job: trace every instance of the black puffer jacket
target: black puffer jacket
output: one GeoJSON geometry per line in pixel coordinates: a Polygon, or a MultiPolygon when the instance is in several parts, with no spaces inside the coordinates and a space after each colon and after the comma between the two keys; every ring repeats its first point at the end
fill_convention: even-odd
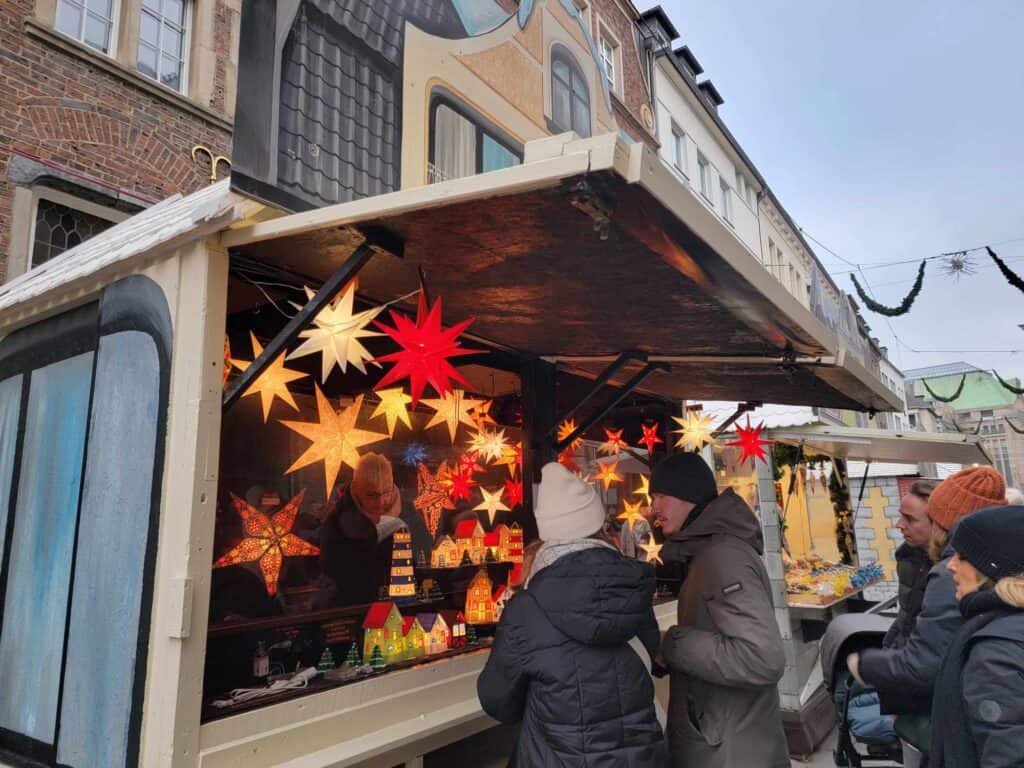
{"type": "Polygon", "coordinates": [[[599,547],[568,554],[534,575],[526,591],[513,597],[505,608],[488,662],[478,681],[478,694],[485,712],[504,723],[522,721],[518,744],[509,765],[518,768],[545,768],[549,766],[570,766],[578,768],[668,768],[667,744],[656,718],[652,680],[637,652],[628,643],[638,636],[652,656],[657,652],[658,632],[651,604],[656,581],[652,567],[621,556],[613,548],[599,547]]]}
{"type": "Polygon", "coordinates": [[[902,647],[910,638],[920,613],[930,570],[932,566],[928,553],[923,548],[913,547],[905,543],[896,550],[895,557],[897,564],[899,612],[883,641],[883,647],[894,649],[902,647]]]}

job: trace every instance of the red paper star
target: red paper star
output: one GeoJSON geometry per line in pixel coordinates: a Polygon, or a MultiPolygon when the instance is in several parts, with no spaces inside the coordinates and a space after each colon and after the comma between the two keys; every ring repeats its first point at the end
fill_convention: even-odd
{"type": "Polygon", "coordinates": [[[418,493],[413,503],[414,507],[422,514],[432,536],[436,534],[443,508],[451,510],[456,507],[451,501],[444,482],[448,474],[447,462],[442,462],[438,469],[436,474],[432,474],[428,468],[422,463],[418,464],[417,489],[418,493]]]}
{"type": "Polygon", "coordinates": [[[765,428],[763,421],[756,427],[751,427],[748,415],[746,427],[736,426],[737,440],[727,445],[741,448],[740,464],[751,458],[758,459],[767,464],[767,455],[763,446],[772,445],[772,441],[764,440],[759,437],[765,428]]]}
{"type": "Polygon", "coordinates": [[[283,557],[288,556],[310,556],[319,554],[319,548],[293,534],[291,530],[303,499],[304,490],[270,517],[234,494],[230,496],[236,510],[242,519],[245,538],[237,545],[213,563],[213,569],[258,561],[269,596],[275,596],[283,557]]]}
{"type": "Polygon", "coordinates": [[[603,429],[607,440],[601,444],[599,448],[599,452],[606,455],[613,456],[617,455],[629,446],[622,437],[623,429],[613,430],[607,428],[603,429]]]}
{"type": "Polygon", "coordinates": [[[384,388],[405,378],[409,378],[413,408],[417,405],[427,383],[442,397],[452,390],[452,380],[468,388],[468,384],[447,359],[477,353],[481,350],[464,349],[459,346],[458,336],[473,322],[472,318],[445,329],[441,323],[442,301],[440,296],[428,312],[425,299],[421,293],[416,322],[393,310],[390,315],[395,327],[389,327],[376,320],[376,325],[402,347],[401,351],[379,357],[375,362],[390,362],[395,364],[375,386],[375,390],[384,388]]]}
{"type": "Polygon", "coordinates": [[[505,481],[505,497],[507,505],[512,509],[523,503],[523,483],[510,479],[505,481]]]}
{"type": "Polygon", "coordinates": [[[558,462],[575,474],[579,474],[582,470],[575,460],[575,455],[571,448],[568,448],[558,455],[558,462]]]}
{"type": "Polygon", "coordinates": [[[472,495],[472,488],[479,485],[473,478],[472,472],[460,466],[449,471],[444,481],[449,497],[453,501],[461,500],[465,501],[469,501],[472,495]]]}
{"type": "Polygon", "coordinates": [[[478,456],[476,452],[470,451],[459,456],[459,469],[467,473],[471,476],[487,472],[485,467],[481,466],[478,462],[478,456]]]}
{"type": "Polygon", "coordinates": [[[655,424],[649,427],[645,425],[641,425],[643,432],[643,436],[639,443],[645,445],[649,454],[653,454],[654,445],[663,443],[663,440],[657,435],[659,425],[655,424]]]}

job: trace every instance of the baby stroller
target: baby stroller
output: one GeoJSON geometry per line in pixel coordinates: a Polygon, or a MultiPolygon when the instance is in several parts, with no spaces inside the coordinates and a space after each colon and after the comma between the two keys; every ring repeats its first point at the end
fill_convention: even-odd
{"type": "Polygon", "coordinates": [[[833,754],[835,765],[844,768],[887,768],[904,765],[903,752],[900,740],[890,729],[857,729],[850,715],[858,705],[866,700],[870,690],[863,687],[853,678],[846,665],[846,658],[851,653],[881,646],[892,620],[877,614],[894,603],[894,599],[874,607],[871,612],[845,615],[834,618],[820,642],[820,654],[824,684],[832,696],[836,707],[837,727],[836,747],[833,754]]]}

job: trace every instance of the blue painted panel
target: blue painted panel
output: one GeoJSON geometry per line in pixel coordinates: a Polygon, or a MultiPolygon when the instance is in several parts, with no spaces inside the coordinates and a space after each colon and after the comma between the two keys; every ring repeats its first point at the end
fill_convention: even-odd
{"type": "Polygon", "coordinates": [[[142,593],[142,582],[149,526],[159,404],[159,360],[152,337],[142,332],[127,331],[103,337],[99,345],[71,610],[71,617],[58,749],[58,763],[83,768],[90,766],[118,767],[126,764],[142,593]]]}
{"type": "Polygon", "coordinates": [[[0,383],[0,560],[2,560],[5,543],[8,519],[12,477],[17,441],[17,431],[20,408],[23,375],[17,375],[0,383]]]}
{"type": "Polygon", "coordinates": [[[0,668],[4,677],[0,690],[0,726],[44,742],[53,744],[67,611],[71,558],[79,496],[93,358],[91,351],[32,372],[23,446],[2,633],[0,637],[0,668]]]}

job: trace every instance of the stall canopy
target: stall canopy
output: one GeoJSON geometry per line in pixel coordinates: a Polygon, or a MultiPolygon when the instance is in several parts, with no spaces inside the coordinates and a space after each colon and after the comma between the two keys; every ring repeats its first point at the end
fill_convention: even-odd
{"type": "Polygon", "coordinates": [[[762,435],[767,439],[803,446],[806,453],[819,453],[842,459],[880,463],[941,463],[967,465],[992,463],[975,435],[946,433],[938,434],[914,432],[902,433],[876,429],[841,427],[822,425],[810,425],[771,430],[762,435]]]}
{"type": "Polygon", "coordinates": [[[835,333],[790,295],[646,147],[611,135],[580,140],[569,134],[528,143],[522,166],[330,206],[226,232],[221,241],[236,255],[316,281],[327,280],[365,240],[373,240],[375,254],[359,273],[361,295],[373,301],[390,301],[416,290],[423,272],[428,293],[443,296],[446,319],[476,318],[472,332],[492,344],[548,358],[593,378],[623,352],[637,355],[616,372],[620,384],[646,365],[657,366],[639,389],[671,398],[746,399],[881,411],[898,407],[898,400],[867,367],[851,356],[835,333]]]}

